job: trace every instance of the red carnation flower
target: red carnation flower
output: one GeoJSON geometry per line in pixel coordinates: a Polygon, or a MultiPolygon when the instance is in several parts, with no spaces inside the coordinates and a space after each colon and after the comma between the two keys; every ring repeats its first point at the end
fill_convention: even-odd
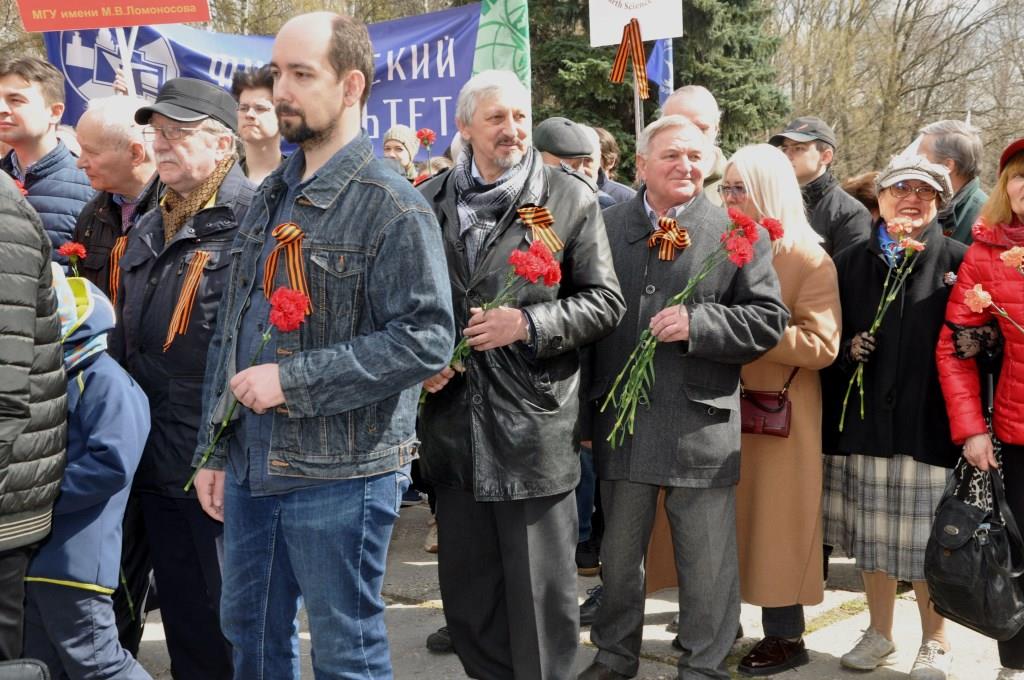
{"type": "Polygon", "coordinates": [[[756,222],[743,212],[735,208],[729,208],[728,213],[731,220],[734,224],[742,233],[745,238],[752,244],[758,240],[759,236],[756,222]]]}
{"type": "Polygon", "coordinates": [[[269,321],[278,331],[285,333],[297,330],[305,319],[305,312],[309,305],[309,299],[307,295],[297,290],[282,287],[275,290],[269,301],[271,306],[269,321]]]}
{"type": "Polygon", "coordinates": [[[415,134],[422,145],[428,148],[436,142],[436,133],[432,130],[428,128],[421,128],[415,134]]]}
{"type": "Polygon", "coordinates": [[[559,262],[554,258],[548,246],[538,239],[532,243],[527,251],[516,250],[511,253],[508,259],[509,264],[513,267],[515,276],[521,277],[534,284],[543,277],[545,286],[552,286],[559,282],[561,275],[559,262]]]}
{"type": "Polygon", "coordinates": [[[751,243],[740,230],[735,230],[723,235],[723,241],[729,258],[737,267],[741,267],[753,260],[753,247],[751,243]]]}
{"type": "Polygon", "coordinates": [[[69,258],[85,259],[87,252],[85,246],[79,242],[68,241],[61,245],[57,250],[58,254],[69,258]]]}
{"type": "Polygon", "coordinates": [[[763,220],[762,225],[768,232],[771,241],[776,241],[783,237],[784,233],[784,230],[781,222],[773,218],[768,217],[763,220]]]}

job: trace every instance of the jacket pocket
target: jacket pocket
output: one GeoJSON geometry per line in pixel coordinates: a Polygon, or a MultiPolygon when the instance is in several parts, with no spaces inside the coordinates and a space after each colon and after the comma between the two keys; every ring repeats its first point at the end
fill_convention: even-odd
{"type": "Polygon", "coordinates": [[[309,254],[310,270],[310,292],[314,317],[319,319],[319,341],[321,346],[351,339],[355,331],[355,323],[359,315],[358,298],[363,288],[366,262],[365,254],[352,251],[330,250],[311,250],[309,254]]]}
{"type": "Polygon", "coordinates": [[[493,378],[490,382],[491,393],[490,398],[495,407],[509,412],[553,412],[559,409],[560,404],[549,376],[542,365],[529,360],[517,349],[510,346],[484,352],[478,360],[485,364],[493,378]]]}

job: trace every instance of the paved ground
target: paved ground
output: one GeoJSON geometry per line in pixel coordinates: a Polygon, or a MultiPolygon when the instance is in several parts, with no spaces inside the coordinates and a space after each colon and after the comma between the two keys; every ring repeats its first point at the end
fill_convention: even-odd
{"type": "MultiPolygon", "coordinates": [[[[428,512],[425,505],[404,509],[395,531],[384,588],[388,608],[386,612],[396,679],[460,679],[466,677],[455,655],[435,655],[424,648],[425,636],[444,624],[436,575],[436,557],[422,550],[428,512]]],[[[780,680],[808,679],[819,680],[892,680],[906,678],[921,640],[917,610],[912,591],[901,595],[897,601],[896,622],[897,659],[895,665],[865,674],[840,669],[838,660],[857,640],[868,621],[866,605],[857,575],[850,561],[833,559],[828,589],[823,603],[806,611],[809,632],[805,638],[812,659],[809,665],[774,676],[780,680]]],[[[674,679],[676,654],[670,645],[672,635],[664,631],[676,607],[676,591],[664,590],[647,600],[642,664],[638,679],[674,679]]],[[[962,680],[993,680],[999,667],[995,643],[959,626],[950,623],[949,632],[954,651],[952,677],[962,680]]],[[[147,626],[140,656],[145,667],[159,680],[171,679],[160,619],[153,612],[147,626]]],[[[741,618],[746,636],[737,642],[730,660],[730,669],[761,636],[760,609],[743,604],[741,618]]],[[[586,629],[582,633],[577,666],[581,669],[590,662],[595,652],[586,629]]],[[[312,678],[309,654],[309,635],[302,627],[303,678],[312,678]]],[[[579,579],[579,597],[584,599],[586,589],[598,583],[596,578],[579,579]]]]}

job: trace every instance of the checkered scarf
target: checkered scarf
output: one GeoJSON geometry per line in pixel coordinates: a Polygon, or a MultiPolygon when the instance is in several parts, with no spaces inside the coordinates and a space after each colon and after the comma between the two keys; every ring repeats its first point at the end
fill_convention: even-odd
{"type": "Polygon", "coordinates": [[[457,210],[460,223],[460,236],[464,241],[467,260],[470,271],[474,270],[479,250],[495,226],[521,195],[528,202],[536,202],[541,193],[543,179],[543,164],[534,162],[535,151],[529,146],[521,162],[508,170],[492,184],[483,184],[472,176],[472,151],[468,149],[460,155],[452,171],[457,197],[457,210]]]}

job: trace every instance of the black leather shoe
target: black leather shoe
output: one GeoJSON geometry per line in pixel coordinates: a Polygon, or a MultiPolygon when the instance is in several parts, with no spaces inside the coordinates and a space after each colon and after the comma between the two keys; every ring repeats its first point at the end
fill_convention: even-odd
{"type": "MultiPolygon", "coordinates": [[[[675,649],[681,651],[686,651],[682,646],[680,641],[678,635],[672,640],[671,646],[675,649]]],[[[742,624],[738,624],[735,639],[738,640],[744,636],[744,632],[742,624]]]]}
{"type": "Polygon", "coordinates": [[[599,585],[586,590],[588,597],[580,606],[580,626],[590,626],[595,622],[600,608],[603,594],[603,586],[599,585]]]}
{"type": "Polygon", "coordinates": [[[426,641],[426,646],[428,650],[437,653],[451,653],[455,651],[447,625],[428,635],[426,641]]]}
{"type": "Polygon", "coordinates": [[[761,676],[770,675],[809,663],[809,657],[802,639],[795,641],[790,641],[783,638],[768,636],[756,644],[747,655],[742,658],[738,666],[739,673],[750,676],[761,676]]]}
{"type": "Polygon", "coordinates": [[[626,680],[636,676],[622,674],[609,667],[595,661],[582,672],[578,675],[577,680],[626,680]]]}

